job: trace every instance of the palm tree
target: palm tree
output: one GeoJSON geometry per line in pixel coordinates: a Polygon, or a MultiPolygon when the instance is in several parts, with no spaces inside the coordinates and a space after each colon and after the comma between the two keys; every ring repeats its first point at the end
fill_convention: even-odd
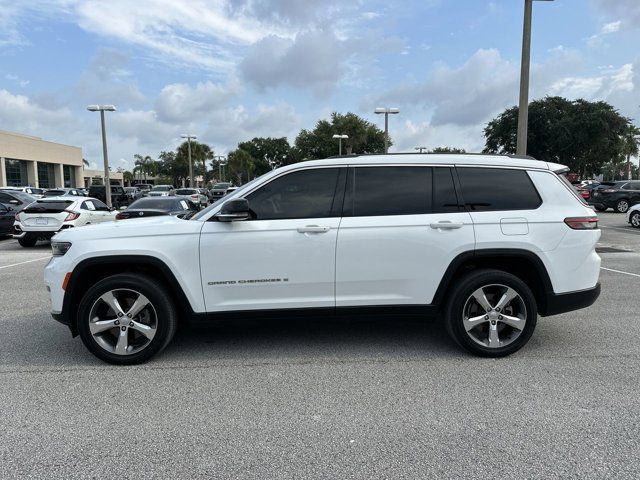
{"type": "Polygon", "coordinates": [[[640,133],[640,128],[633,125],[629,125],[627,133],[624,138],[624,143],[623,152],[626,156],[627,162],[627,174],[630,178],[632,176],[631,157],[636,157],[639,155],[640,133]]]}

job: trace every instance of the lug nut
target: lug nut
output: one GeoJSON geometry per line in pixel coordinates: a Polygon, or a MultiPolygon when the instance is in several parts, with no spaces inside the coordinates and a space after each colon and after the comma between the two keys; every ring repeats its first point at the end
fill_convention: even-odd
{"type": "Polygon", "coordinates": [[[485,320],[489,320],[489,316],[487,314],[485,317],[485,320]]]}
{"type": "Polygon", "coordinates": [[[497,312],[500,312],[500,308],[498,306],[496,309],[497,312]]]}
{"type": "Polygon", "coordinates": [[[117,317],[121,317],[124,315],[120,312],[119,311],[117,315],[119,316],[117,317]]]}
{"type": "Polygon", "coordinates": [[[129,324],[130,327],[133,327],[134,325],[133,321],[132,323],[131,321],[129,324]]]}
{"type": "Polygon", "coordinates": [[[127,314],[127,317],[130,318],[132,317],[131,314],[127,314]]]}
{"type": "Polygon", "coordinates": [[[503,316],[501,315],[497,318],[500,320],[504,319],[503,318],[503,316]]]}
{"type": "Polygon", "coordinates": [[[124,331],[128,328],[126,326],[122,326],[121,329],[123,331],[124,331]]]}
{"type": "Polygon", "coordinates": [[[114,324],[117,325],[121,324],[120,323],[119,320],[115,320],[114,324]]]}

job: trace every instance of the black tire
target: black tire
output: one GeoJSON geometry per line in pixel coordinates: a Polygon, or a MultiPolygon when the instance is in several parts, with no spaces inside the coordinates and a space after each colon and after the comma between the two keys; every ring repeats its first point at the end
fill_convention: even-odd
{"type": "Polygon", "coordinates": [[[77,314],[77,325],[79,334],[86,347],[97,357],[106,362],[119,365],[131,365],[145,362],[163,350],[171,341],[175,333],[177,325],[177,311],[171,296],[163,284],[147,276],[138,274],[121,274],[108,277],[97,283],[85,293],[80,303],[77,314]],[[156,318],[156,334],[141,351],[126,355],[120,355],[106,350],[98,344],[91,332],[89,325],[90,313],[94,304],[103,294],[116,289],[130,289],[141,293],[149,300],[155,310],[156,318]]]}
{"type": "Polygon", "coordinates": [[[487,357],[501,357],[509,355],[517,351],[527,343],[535,330],[537,318],[537,305],[531,289],[519,278],[506,272],[498,270],[483,269],[472,272],[457,280],[450,293],[445,312],[445,322],[448,333],[457,344],[475,355],[487,357]],[[526,323],[519,335],[512,342],[505,346],[492,348],[478,343],[472,339],[465,329],[463,322],[463,312],[467,301],[475,291],[482,287],[496,284],[505,286],[515,290],[522,300],[526,310],[526,323]]]}
{"type": "Polygon", "coordinates": [[[628,211],[631,206],[629,200],[625,199],[621,199],[616,202],[615,208],[616,212],[621,213],[625,213],[628,211]]]}
{"type": "Polygon", "coordinates": [[[598,206],[595,206],[596,211],[603,212],[605,212],[608,208],[604,206],[596,205],[598,206]]]}
{"type": "Polygon", "coordinates": [[[22,247],[26,247],[28,248],[33,247],[35,246],[37,242],[37,238],[35,235],[27,234],[26,235],[20,238],[18,238],[18,242],[22,247]]]}
{"type": "Polygon", "coordinates": [[[630,224],[633,226],[631,227],[640,228],[640,212],[638,211],[637,211],[633,213],[632,214],[630,218],[630,224]]]}

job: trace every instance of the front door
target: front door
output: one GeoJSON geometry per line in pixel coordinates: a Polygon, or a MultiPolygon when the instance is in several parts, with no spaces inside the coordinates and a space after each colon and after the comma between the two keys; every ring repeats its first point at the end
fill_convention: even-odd
{"type": "Polygon", "coordinates": [[[407,305],[424,306],[432,303],[437,288],[448,266],[458,254],[474,250],[474,229],[470,216],[459,204],[450,167],[417,166],[365,166],[352,168],[348,179],[344,206],[344,217],[339,228],[336,261],[336,303],[337,307],[384,305],[407,305]]]}
{"type": "Polygon", "coordinates": [[[203,226],[200,244],[201,274],[206,307],[209,312],[238,310],[289,309],[308,307],[335,307],[335,252],[346,169],[334,168],[308,168],[285,173],[257,188],[245,196],[252,212],[252,220],[223,223],[212,218],[203,226]]]}

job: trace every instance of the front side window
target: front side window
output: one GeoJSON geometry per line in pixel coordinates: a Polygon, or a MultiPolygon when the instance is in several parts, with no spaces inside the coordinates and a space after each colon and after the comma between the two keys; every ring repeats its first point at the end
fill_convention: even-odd
{"type": "Polygon", "coordinates": [[[515,169],[487,168],[458,167],[457,171],[462,190],[462,195],[467,208],[472,211],[503,211],[537,209],[541,204],[541,200],[533,184],[526,171],[515,169]]]}
{"type": "Polygon", "coordinates": [[[275,179],[247,196],[254,219],[259,220],[293,219],[298,218],[324,218],[332,216],[333,206],[339,175],[339,168],[320,168],[293,172],[275,179]]]}
{"type": "Polygon", "coordinates": [[[353,168],[347,181],[347,191],[345,195],[344,210],[343,216],[372,216],[425,214],[431,212],[432,194],[431,190],[432,178],[432,171],[431,167],[409,166],[390,166],[388,167],[359,167],[353,168]]]}

